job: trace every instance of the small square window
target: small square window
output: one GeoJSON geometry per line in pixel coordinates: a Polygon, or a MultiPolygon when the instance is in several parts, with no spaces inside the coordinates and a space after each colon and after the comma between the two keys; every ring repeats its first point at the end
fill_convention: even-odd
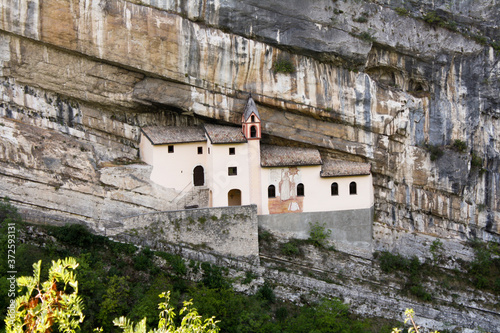
{"type": "Polygon", "coordinates": [[[203,154],[203,147],[197,147],[197,150],[198,154],[203,154]]]}
{"type": "Polygon", "coordinates": [[[169,145],[168,148],[168,153],[174,153],[174,146],[173,145],[169,145]]]}
{"type": "Polygon", "coordinates": [[[228,174],[229,176],[233,176],[237,175],[237,167],[228,167],[228,174]]]}
{"type": "Polygon", "coordinates": [[[235,155],[235,147],[230,147],[229,150],[229,155],[235,155]]]}

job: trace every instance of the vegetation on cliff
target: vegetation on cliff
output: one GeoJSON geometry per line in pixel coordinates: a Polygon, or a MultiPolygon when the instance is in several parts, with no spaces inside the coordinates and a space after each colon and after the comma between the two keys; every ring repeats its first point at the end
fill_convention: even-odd
{"type": "MultiPolygon", "coordinates": [[[[135,322],[140,322],[145,316],[147,327],[158,327],[158,294],[171,290],[170,304],[178,310],[182,308],[183,302],[191,299],[204,319],[214,316],[220,321],[219,326],[223,332],[389,332],[395,323],[380,318],[370,319],[360,319],[349,312],[348,306],[337,299],[326,299],[320,302],[301,307],[277,300],[274,294],[273,286],[267,283],[260,287],[255,295],[247,296],[235,292],[231,285],[234,280],[228,278],[225,269],[207,263],[187,262],[178,256],[145,248],[139,249],[132,245],[114,242],[104,237],[91,234],[83,226],[47,227],[26,225],[21,222],[13,206],[5,202],[0,208],[3,228],[7,221],[17,221],[16,276],[32,276],[32,264],[73,256],[80,265],[76,270],[79,294],[82,298],[83,312],[85,319],[80,326],[80,332],[90,332],[96,327],[102,327],[104,332],[121,332],[113,323],[113,318],[124,316],[135,322]],[[198,283],[187,280],[187,276],[198,277],[198,283]]],[[[11,298],[7,295],[5,256],[2,256],[1,269],[0,308],[6,310],[11,298]]],[[[49,273],[49,265],[43,265],[40,272],[41,280],[47,280],[49,273]]],[[[255,276],[247,273],[242,283],[251,283],[255,276]]],[[[6,253],[7,241],[2,237],[1,252],[6,253]]],[[[3,326],[6,311],[2,311],[0,319],[3,326]]]]}

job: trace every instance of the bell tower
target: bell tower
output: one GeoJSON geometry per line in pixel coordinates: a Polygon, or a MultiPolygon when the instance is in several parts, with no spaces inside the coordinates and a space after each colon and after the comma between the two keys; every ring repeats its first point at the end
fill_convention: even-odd
{"type": "Polygon", "coordinates": [[[261,128],[261,121],[260,116],[254,101],[251,96],[250,96],[247,102],[242,118],[242,131],[247,141],[248,157],[249,181],[248,186],[250,190],[249,197],[251,204],[257,205],[257,213],[262,214],[262,200],[261,177],[261,161],[260,150],[261,128]]]}
{"type": "Polygon", "coordinates": [[[242,116],[242,131],[244,135],[247,140],[261,140],[261,123],[260,116],[254,101],[251,96],[250,96],[247,102],[244,112],[242,116]]]}

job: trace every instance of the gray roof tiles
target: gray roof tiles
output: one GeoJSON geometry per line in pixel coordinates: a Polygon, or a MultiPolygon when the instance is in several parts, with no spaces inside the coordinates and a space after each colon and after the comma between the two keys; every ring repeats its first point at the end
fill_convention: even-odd
{"type": "Polygon", "coordinates": [[[210,124],[204,124],[205,130],[212,144],[238,143],[243,143],[248,142],[243,134],[241,127],[233,127],[220,125],[210,124]]]}
{"type": "Polygon", "coordinates": [[[261,165],[264,167],[293,166],[297,166],[318,165],[322,164],[320,153],[317,149],[309,148],[288,147],[282,146],[261,145],[261,165]]]}
{"type": "Polygon", "coordinates": [[[360,175],[369,175],[371,171],[371,165],[368,163],[355,162],[339,160],[325,160],[322,166],[321,177],[349,176],[360,175]]]}
{"type": "Polygon", "coordinates": [[[154,145],[171,144],[178,143],[199,142],[207,141],[203,128],[196,126],[185,127],[169,126],[150,126],[148,127],[143,127],[142,131],[149,140],[154,145]]]}

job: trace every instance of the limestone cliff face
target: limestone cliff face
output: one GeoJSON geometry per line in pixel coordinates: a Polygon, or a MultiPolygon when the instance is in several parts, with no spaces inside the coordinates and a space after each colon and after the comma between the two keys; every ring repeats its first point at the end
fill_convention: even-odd
{"type": "Polygon", "coordinates": [[[461,240],[475,236],[488,240],[500,238],[500,67],[498,51],[500,44],[500,11],[497,1],[424,1],[407,3],[403,1],[346,1],[172,0],[43,0],[2,0],[0,7],[0,57],[2,134],[0,147],[1,171],[0,195],[8,195],[28,212],[41,211],[62,221],[86,221],[96,228],[129,215],[179,207],[180,198],[149,183],[146,167],[109,167],[109,160],[136,159],[140,126],[155,124],[185,125],[199,123],[203,117],[238,124],[249,92],[258,104],[268,141],[294,142],[321,147],[322,154],[372,163],[375,191],[375,220],[374,237],[377,248],[398,248],[402,251],[426,250],[418,235],[428,235],[461,240]],[[290,74],[275,72],[274,65],[279,58],[291,61],[296,71],[290,74]],[[118,184],[110,180],[129,176],[132,181],[118,184]],[[452,145],[458,139],[463,148],[452,145]]]}

